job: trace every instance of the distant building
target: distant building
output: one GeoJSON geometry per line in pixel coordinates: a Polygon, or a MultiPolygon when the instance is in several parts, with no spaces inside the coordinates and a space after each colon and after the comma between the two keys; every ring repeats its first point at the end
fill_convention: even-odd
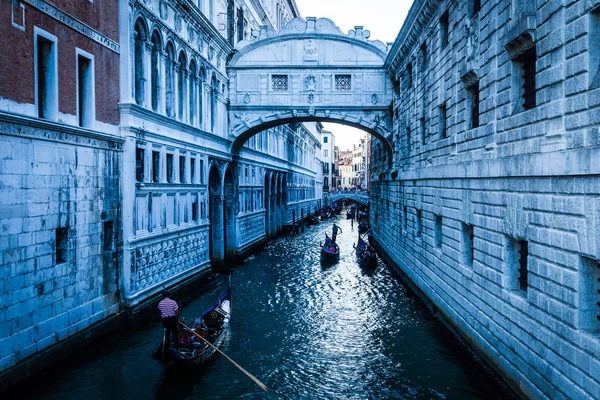
{"type": "Polygon", "coordinates": [[[335,137],[331,131],[323,129],[321,132],[322,158],[321,158],[323,169],[323,192],[327,193],[334,189],[335,165],[334,161],[335,159],[335,137]]]}
{"type": "Polygon", "coordinates": [[[352,150],[348,150],[340,152],[338,158],[339,183],[339,188],[343,190],[350,189],[352,188],[354,177],[353,171],[352,156],[352,150]]]}
{"type": "Polygon", "coordinates": [[[354,179],[352,184],[353,188],[364,189],[366,188],[365,183],[365,150],[364,146],[365,142],[365,139],[360,139],[359,145],[354,145],[354,148],[352,158],[353,169],[354,179]]]}

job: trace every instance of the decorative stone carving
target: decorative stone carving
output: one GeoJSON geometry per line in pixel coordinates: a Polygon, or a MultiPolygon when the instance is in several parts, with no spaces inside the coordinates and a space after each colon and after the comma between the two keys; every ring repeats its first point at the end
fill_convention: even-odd
{"type": "Polygon", "coordinates": [[[305,79],[306,90],[309,91],[315,91],[317,87],[317,84],[315,76],[311,74],[312,75],[308,75],[305,79]]]}
{"type": "Polygon", "coordinates": [[[207,261],[207,233],[203,231],[165,240],[161,242],[145,245],[137,248],[130,253],[132,262],[130,280],[132,292],[135,292],[158,285],[171,277],[192,269],[207,261]]]}
{"type": "Polygon", "coordinates": [[[308,98],[308,100],[309,104],[313,104],[315,100],[315,97],[313,93],[309,93],[308,98]]]}
{"type": "Polygon", "coordinates": [[[189,26],[188,29],[188,39],[190,43],[194,43],[196,35],[195,31],[193,27],[189,26]]]}
{"type": "Polygon", "coordinates": [[[175,28],[177,32],[181,32],[182,26],[182,18],[180,14],[175,12],[174,19],[175,28]]]}
{"type": "Polygon", "coordinates": [[[245,104],[249,104],[251,102],[251,98],[249,94],[247,92],[244,97],[244,102],[245,104]]]}
{"type": "Polygon", "coordinates": [[[305,41],[304,54],[308,56],[317,54],[318,50],[317,41],[314,39],[306,39],[305,41]]]}
{"type": "Polygon", "coordinates": [[[475,21],[469,18],[465,19],[466,46],[466,57],[468,61],[472,60],[475,56],[477,52],[478,41],[477,30],[477,26],[475,21]]]}
{"type": "Polygon", "coordinates": [[[166,21],[168,18],[168,14],[169,8],[166,1],[165,0],[161,0],[159,6],[159,13],[161,18],[166,21]]]}
{"type": "Polygon", "coordinates": [[[371,97],[371,101],[374,105],[378,103],[379,99],[377,94],[375,92],[371,97]]]}

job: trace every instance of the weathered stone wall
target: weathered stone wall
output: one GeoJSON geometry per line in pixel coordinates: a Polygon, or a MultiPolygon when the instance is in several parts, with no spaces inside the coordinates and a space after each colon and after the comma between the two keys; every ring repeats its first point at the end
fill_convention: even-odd
{"type": "Polygon", "coordinates": [[[539,1],[535,10],[530,10],[518,1],[481,2],[483,8],[474,14],[471,2],[417,0],[387,61],[398,85],[393,107],[395,156],[393,170],[384,169],[380,145],[373,143],[373,170],[371,219],[377,239],[383,250],[439,310],[442,314],[520,393],[532,398],[600,398],[600,306],[598,213],[600,209],[600,176],[598,130],[600,119],[600,92],[595,82],[598,72],[599,1],[539,1]],[[531,109],[523,110],[522,52],[535,47],[535,105],[531,109]],[[473,85],[479,85],[479,126],[472,121],[473,85]],[[442,47],[444,12],[448,12],[448,46],[442,47]]]}
{"type": "Polygon", "coordinates": [[[0,273],[0,372],[41,351],[89,327],[119,311],[119,266],[123,264],[119,254],[121,221],[119,172],[121,168],[120,143],[88,132],[77,132],[78,128],[55,127],[23,118],[3,116],[0,121],[0,250],[2,255],[0,273]]]}

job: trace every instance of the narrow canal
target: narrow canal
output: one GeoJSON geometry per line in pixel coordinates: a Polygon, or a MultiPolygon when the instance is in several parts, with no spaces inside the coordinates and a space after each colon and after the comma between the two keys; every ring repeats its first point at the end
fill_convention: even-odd
{"type": "MultiPolygon", "coordinates": [[[[338,218],[343,232],[338,237],[342,255],[337,265],[324,266],[320,265],[318,244],[326,231],[331,231],[332,219],[312,228],[297,237],[286,237],[272,243],[256,257],[252,257],[234,272],[232,279],[233,294],[232,333],[222,350],[273,390],[267,395],[223,357],[217,355],[198,371],[164,371],[150,357],[163,332],[159,324],[123,333],[111,340],[104,340],[80,360],[33,379],[16,397],[43,399],[205,399],[209,398],[378,399],[506,399],[507,394],[468,357],[454,339],[405,289],[383,263],[365,269],[358,266],[352,253],[358,227],[351,228],[350,221],[338,218]]],[[[226,287],[228,276],[220,275],[210,283],[198,298],[184,307],[181,314],[188,321],[212,304],[226,287]]]]}

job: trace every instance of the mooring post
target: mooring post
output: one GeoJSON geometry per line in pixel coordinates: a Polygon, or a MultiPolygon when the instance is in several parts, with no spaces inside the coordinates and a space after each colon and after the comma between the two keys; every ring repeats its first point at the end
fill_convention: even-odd
{"type": "Polygon", "coordinates": [[[302,207],[301,212],[301,220],[302,234],[304,231],[304,227],[305,223],[304,218],[304,210],[302,207]]]}

